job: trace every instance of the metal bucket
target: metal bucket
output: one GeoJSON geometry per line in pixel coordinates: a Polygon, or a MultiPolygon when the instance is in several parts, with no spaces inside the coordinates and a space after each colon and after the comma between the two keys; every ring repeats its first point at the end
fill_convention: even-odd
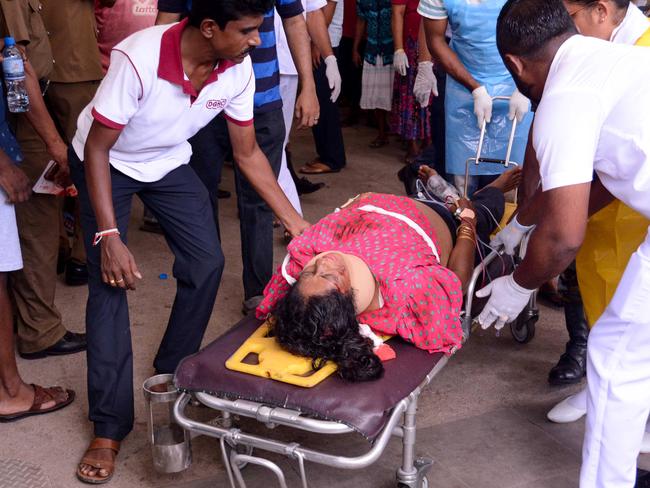
{"type": "Polygon", "coordinates": [[[181,428],[173,419],[173,406],[179,394],[173,385],[173,374],[161,374],[148,378],[143,384],[143,392],[148,412],[148,429],[151,443],[154,468],[160,473],[174,473],[182,471],[188,468],[192,461],[190,433],[181,428]]]}

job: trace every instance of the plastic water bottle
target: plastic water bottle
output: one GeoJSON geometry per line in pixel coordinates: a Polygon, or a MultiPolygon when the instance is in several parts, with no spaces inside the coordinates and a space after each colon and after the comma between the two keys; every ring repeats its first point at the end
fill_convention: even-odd
{"type": "Polygon", "coordinates": [[[8,106],[9,111],[15,113],[25,112],[29,110],[29,100],[25,84],[25,75],[23,59],[21,54],[17,47],[13,37],[5,37],[5,47],[3,51],[4,59],[2,63],[5,81],[8,106]]]}

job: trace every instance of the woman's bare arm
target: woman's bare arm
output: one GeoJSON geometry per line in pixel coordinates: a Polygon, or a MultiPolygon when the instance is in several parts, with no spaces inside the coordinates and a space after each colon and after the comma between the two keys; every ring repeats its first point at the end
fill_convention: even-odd
{"type": "MultiPolygon", "coordinates": [[[[472,218],[464,218],[458,230],[458,234],[456,244],[452,250],[447,266],[447,268],[456,274],[461,282],[463,293],[465,293],[469,284],[474,268],[474,261],[476,249],[476,217],[472,218]]],[[[474,211],[473,206],[469,200],[463,199],[459,199],[458,204],[461,209],[470,209],[474,211]]]]}

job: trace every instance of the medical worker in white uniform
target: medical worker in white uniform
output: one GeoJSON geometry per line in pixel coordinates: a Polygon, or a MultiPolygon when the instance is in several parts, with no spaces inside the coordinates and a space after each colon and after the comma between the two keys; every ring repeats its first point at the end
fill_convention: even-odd
{"type": "MultiPolygon", "coordinates": [[[[499,329],[517,317],[537,287],[563,270],[575,257],[584,237],[588,217],[617,198],[644,216],[650,218],[650,126],[647,122],[650,105],[647,89],[650,76],[650,50],[580,36],[561,0],[507,0],[497,23],[497,41],[500,53],[522,92],[538,105],[533,129],[533,140],[542,184],[530,206],[519,211],[518,224],[506,227],[501,238],[512,243],[524,235],[523,226],[536,225],[528,245],[525,259],[513,274],[497,279],[476,294],[490,299],[478,319],[484,329],[494,324],[499,329]]],[[[588,348],[588,389],[587,418],[580,486],[584,488],[632,488],[635,484],[637,458],[650,408],[650,234],[632,256],[611,302],[592,330],[588,348]]]]}
{"type": "MultiPolygon", "coordinates": [[[[461,192],[465,183],[466,160],[475,156],[479,142],[481,126],[487,122],[487,135],[484,143],[482,157],[505,159],[510,132],[510,121],[516,117],[519,123],[511,159],[522,164],[532,117],[529,100],[518,91],[510,74],[504,65],[496,47],[495,32],[496,19],[506,0],[421,0],[417,11],[422,15],[428,45],[435,62],[440,63],[447,73],[445,104],[446,158],[446,170],[449,175],[454,175],[454,183],[461,192]],[[512,97],[510,102],[492,102],[494,96],[512,97]],[[447,45],[446,38],[449,26],[451,33],[451,43],[447,45]]],[[[504,166],[488,163],[470,166],[470,180],[467,191],[470,196],[505,170],[504,166]]],[[[438,93],[432,67],[427,65],[432,94],[438,93]]]]}
{"type": "MultiPolygon", "coordinates": [[[[278,183],[297,212],[302,216],[302,210],[296,186],[289,171],[286,150],[295,116],[295,105],[298,89],[299,77],[292,56],[280,16],[276,14],[274,20],[280,76],[280,87],[286,131],[280,171],[278,178],[278,183]]],[[[307,24],[308,32],[313,42],[321,52],[326,66],[326,73],[332,92],[332,102],[337,100],[341,90],[341,78],[336,57],[334,55],[329,36],[326,20],[322,10],[327,4],[327,0],[302,0],[303,9],[307,24]]]]}
{"type": "MultiPolygon", "coordinates": [[[[650,20],[642,13],[638,7],[628,0],[564,0],[565,5],[580,32],[584,35],[600,38],[614,43],[650,47],[650,20]]],[[[549,420],[559,423],[573,422],[584,416],[587,408],[587,391],[586,386],[583,390],[563,400],[548,413],[549,420]]],[[[650,425],[647,425],[641,452],[650,453],[650,425]]]]}

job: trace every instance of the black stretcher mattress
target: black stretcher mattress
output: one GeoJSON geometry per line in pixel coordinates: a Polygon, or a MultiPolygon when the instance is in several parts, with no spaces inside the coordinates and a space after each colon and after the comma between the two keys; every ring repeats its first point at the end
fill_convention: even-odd
{"type": "Polygon", "coordinates": [[[262,323],[251,314],[213,342],[197,353],[184,359],[176,370],[174,382],[178,389],[188,392],[204,392],[223,398],[255,401],[270,406],[297,410],[318,419],[339,421],[349,426],[371,441],[379,434],[390,416],[392,408],[421,384],[432,369],[443,357],[443,353],[431,354],[397,338],[390,339],[390,343],[398,358],[384,363],[385,373],[381,380],[358,383],[346,383],[336,373],[313,388],[305,388],[230,370],[225,367],[225,362],[262,323]]]}

